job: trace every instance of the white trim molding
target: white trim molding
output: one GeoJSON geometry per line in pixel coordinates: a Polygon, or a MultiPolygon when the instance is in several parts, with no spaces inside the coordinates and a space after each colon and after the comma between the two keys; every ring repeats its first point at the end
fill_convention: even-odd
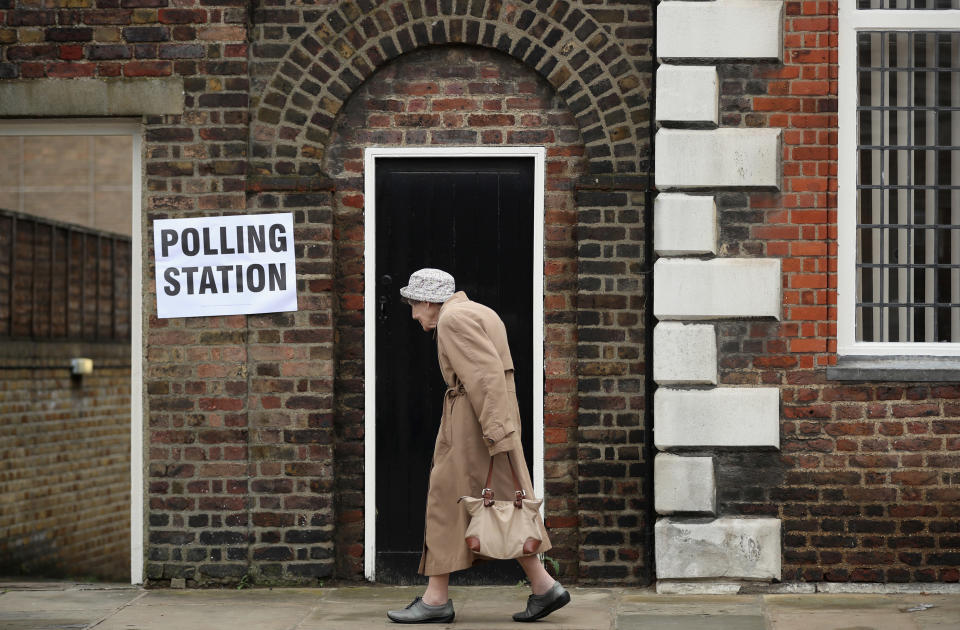
{"type": "Polygon", "coordinates": [[[856,9],[856,0],[840,0],[838,8],[838,127],[837,272],[837,355],[842,356],[945,356],[960,357],[960,343],[889,343],[856,341],[857,184],[858,172],[857,157],[858,117],[857,33],[861,31],[960,31],[960,10],[904,10],[856,9]]]}
{"type": "MultiPolygon", "coordinates": [[[[545,165],[546,148],[528,147],[432,147],[400,148],[378,147],[366,148],[364,152],[364,261],[364,305],[376,304],[375,288],[376,284],[375,256],[376,238],[375,177],[376,161],[380,158],[459,158],[482,157],[528,157],[534,160],[533,312],[533,371],[535,375],[533,393],[533,475],[534,491],[538,497],[544,497],[543,392],[544,356],[543,269],[545,165]]],[[[364,427],[365,431],[364,574],[368,581],[376,581],[376,535],[376,328],[375,309],[365,308],[364,318],[365,400],[364,427]]]]}

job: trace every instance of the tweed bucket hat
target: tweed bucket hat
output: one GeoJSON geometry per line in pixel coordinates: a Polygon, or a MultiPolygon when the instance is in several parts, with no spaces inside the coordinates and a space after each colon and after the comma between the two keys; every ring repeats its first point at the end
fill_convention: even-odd
{"type": "Polygon", "coordinates": [[[408,285],[400,289],[401,296],[407,299],[416,301],[441,303],[452,297],[455,291],[455,284],[454,277],[448,273],[438,269],[426,268],[414,272],[409,278],[408,285]]]}

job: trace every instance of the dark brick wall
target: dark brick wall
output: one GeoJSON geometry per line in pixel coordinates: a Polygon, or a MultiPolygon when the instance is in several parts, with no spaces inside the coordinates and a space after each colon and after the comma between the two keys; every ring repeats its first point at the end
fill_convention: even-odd
{"type": "Polygon", "coordinates": [[[362,566],[362,320],[362,150],[364,146],[543,144],[549,149],[546,243],[546,455],[548,523],[554,531],[561,573],[587,581],[645,581],[651,570],[645,559],[644,430],[643,262],[639,257],[647,170],[651,19],[649,7],[611,3],[585,11],[563,2],[527,3],[524,7],[491,2],[432,2],[383,5],[345,4],[323,16],[318,29],[303,34],[306,12],[284,11],[281,26],[257,25],[260,33],[291,45],[254,46],[255,85],[263,87],[252,120],[252,169],[263,174],[311,176],[324,171],[336,180],[335,241],[336,287],[336,456],[338,568],[345,577],[359,576],[362,566]],[[461,43],[499,50],[499,54],[469,52],[461,43]],[[590,379],[576,380],[581,360],[590,379]]]}
{"type": "Polygon", "coordinates": [[[826,367],[836,362],[836,286],[837,32],[836,3],[786,1],[783,64],[720,64],[722,126],[781,127],[784,131],[782,191],[775,193],[725,193],[717,196],[722,256],[777,256],[783,263],[783,321],[726,323],[719,325],[720,375],[722,385],[780,385],[782,402],[781,447],[780,454],[718,455],[719,507],[724,514],[770,515],[783,519],[783,580],[895,582],[958,581],[960,562],[958,484],[960,474],[960,392],[954,383],[847,383],[827,381],[826,367]]]}
{"type": "Polygon", "coordinates": [[[293,313],[154,321],[148,343],[150,417],[148,578],[155,581],[184,576],[192,583],[235,582],[245,576],[257,583],[313,583],[333,576],[333,340],[331,298],[331,198],[328,190],[259,192],[250,196],[250,212],[293,211],[299,311],[293,313]]]}
{"type": "Polygon", "coordinates": [[[578,212],[577,387],[579,395],[577,420],[580,533],[581,537],[581,576],[590,581],[612,583],[646,582],[652,572],[651,543],[646,537],[652,525],[649,512],[652,497],[650,491],[652,435],[646,419],[648,395],[647,366],[648,323],[644,320],[651,279],[645,255],[644,211],[648,200],[645,191],[618,190],[581,184],[577,193],[578,212]]]}
{"type": "Polygon", "coordinates": [[[232,58],[245,57],[247,12],[246,3],[239,0],[204,0],[194,7],[182,8],[167,0],[78,0],[67,3],[46,3],[5,0],[0,5],[0,79],[38,79],[42,78],[187,76],[232,74],[223,71],[232,58]]]}
{"type": "MultiPolygon", "coordinates": [[[[175,7],[167,0],[118,0],[65,9],[31,8],[0,0],[0,78],[176,76],[185,79],[184,114],[147,117],[144,122],[144,213],[145,413],[147,452],[147,579],[158,583],[182,576],[191,585],[234,583],[246,576],[258,583],[312,583],[331,576],[356,580],[362,559],[362,381],[362,198],[357,198],[357,155],[331,161],[326,151],[355,94],[382,79],[377,71],[409,52],[432,60],[487,48],[483,62],[505,74],[475,81],[512,86],[516,98],[487,94],[501,109],[433,112],[428,120],[445,142],[544,145],[549,146],[545,278],[547,301],[546,411],[547,507],[562,574],[586,582],[645,582],[651,570],[642,541],[647,529],[644,450],[644,327],[646,263],[635,252],[642,242],[649,154],[651,5],[628,2],[574,3],[557,0],[505,3],[498,0],[425,0],[296,4],[204,0],[191,8],[175,7]],[[152,221],[162,218],[289,210],[295,212],[300,311],[290,314],[158,320],[153,292],[152,221]]],[[[370,130],[411,135],[433,132],[379,110],[387,126],[379,129],[371,107],[370,130]]],[[[476,101],[467,81],[463,98],[476,101]]]]}
{"type": "Polygon", "coordinates": [[[130,342],[4,341],[0,342],[0,492],[5,500],[0,516],[0,575],[128,581],[130,573],[130,342]],[[94,359],[94,373],[80,378],[70,377],[70,358],[83,356],[94,359]]]}

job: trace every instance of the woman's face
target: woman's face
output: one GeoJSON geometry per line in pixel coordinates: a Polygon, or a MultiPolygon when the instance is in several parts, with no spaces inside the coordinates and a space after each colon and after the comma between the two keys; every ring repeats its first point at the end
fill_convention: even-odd
{"type": "Polygon", "coordinates": [[[429,302],[410,302],[412,318],[420,323],[424,331],[431,331],[436,328],[437,322],[442,304],[429,302]]]}

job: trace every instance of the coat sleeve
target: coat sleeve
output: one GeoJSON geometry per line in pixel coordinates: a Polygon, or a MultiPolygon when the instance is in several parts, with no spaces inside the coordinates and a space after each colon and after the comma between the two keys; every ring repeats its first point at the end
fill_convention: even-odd
{"type": "Polygon", "coordinates": [[[438,323],[438,341],[452,368],[463,385],[470,403],[481,426],[483,436],[491,456],[511,449],[513,445],[509,437],[515,433],[514,423],[509,418],[510,405],[503,365],[493,344],[479,323],[467,316],[452,313],[438,323]]]}

